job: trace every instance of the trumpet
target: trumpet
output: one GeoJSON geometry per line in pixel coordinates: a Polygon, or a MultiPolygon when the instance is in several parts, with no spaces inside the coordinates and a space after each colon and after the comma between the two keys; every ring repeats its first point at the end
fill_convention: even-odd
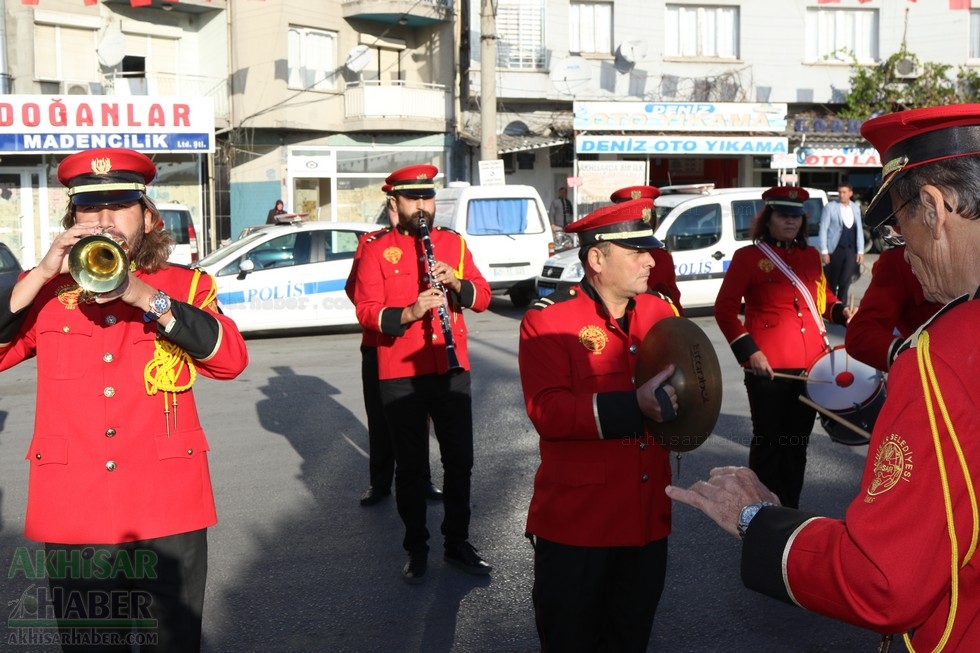
{"type": "Polygon", "coordinates": [[[83,291],[83,299],[87,300],[98,294],[111,292],[121,287],[128,277],[129,268],[128,245],[124,242],[119,242],[103,232],[81,238],[73,247],[69,254],[69,273],[83,291]]]}

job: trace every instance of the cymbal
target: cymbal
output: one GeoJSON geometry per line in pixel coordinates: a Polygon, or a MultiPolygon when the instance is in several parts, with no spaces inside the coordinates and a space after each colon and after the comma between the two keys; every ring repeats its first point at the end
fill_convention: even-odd
{"type": "Polygon", "coordinates": [[[691,320],[683,317],[671,317],[657,322],[647,333],[640,347],[635,372],[635,384],[639,387],[670,364],[675,365],[675,373],[666,381],[676,389],[678,404],[677,417],[669,422],[662,423],[646,418],[645,423],[648,431],[660,445],[673,452],[687,452],[699,447],[711,433],[719,417],[722,400],[722,375],[717,355],[707,334],[691,320]]]}

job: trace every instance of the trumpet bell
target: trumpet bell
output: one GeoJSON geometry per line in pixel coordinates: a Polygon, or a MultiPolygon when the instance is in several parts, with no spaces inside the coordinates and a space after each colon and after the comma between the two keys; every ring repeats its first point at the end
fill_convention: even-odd
{"type": "Polygon", "coordinates": [[[127,278],[129,265],[128,258],[124,246],[102,233],[81,238],[74,246],[69,255],[69,273],[83,291],[93,294],[98,294],[110,292],[120,287],[127,278]]]}

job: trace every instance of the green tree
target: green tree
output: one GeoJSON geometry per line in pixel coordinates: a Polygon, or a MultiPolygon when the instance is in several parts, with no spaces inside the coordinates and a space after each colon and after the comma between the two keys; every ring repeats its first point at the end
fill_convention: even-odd
{"type": "Polygon", "coordinates": [[[959,66],[954,79],[950,77],[951,65],[920,61],[918,57],[904,47],[881,63],[870,65],[858,63],[855,57],[850,53],[854,65],[850,80],[850,89],[845,96],[844,106],[837,114],[843,118],[865,119],[874,115],[930,106],[938,106],[957,103],[974,103],[980,101],[980,74],[963,66],[959,66]],[[912,70],[916,71],[917,75],[908,74],[912,70]]]}

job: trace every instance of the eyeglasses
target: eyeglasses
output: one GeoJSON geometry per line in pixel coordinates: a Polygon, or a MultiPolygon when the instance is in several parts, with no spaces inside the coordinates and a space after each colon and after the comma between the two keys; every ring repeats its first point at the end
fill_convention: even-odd
{"type": "MultiPolygon", "coordinates": [[[[914,196],[907,200],[885,218],[875,230],[876,235],[886,244],[893,247],[904,246],[906,242],[897,225],[897,215],[903,210],[912,202],[918,198],[918,196],[914,196]]],[[[944,208],[948,212],[952,213],[955,211],[944,197],[943,199],[944,208]]]]}
{"type": "Polygon", "coordinates": [[[876,229],[876,235],[889,246],[896,247],[904,245],[905,241],[904,237],[897,228],[897,214],[903,210],[913,201],[917,199],[917,196],[913,196],[902,204],[885,218],[876,229]]]}

